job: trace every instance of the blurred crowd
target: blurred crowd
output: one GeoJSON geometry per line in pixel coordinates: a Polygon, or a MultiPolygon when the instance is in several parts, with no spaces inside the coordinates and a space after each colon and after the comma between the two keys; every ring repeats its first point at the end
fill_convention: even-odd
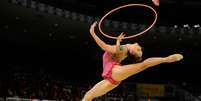
{"type": "MultiPolygon", "coordinates": [[[[33,99],[37,99],[41,100],[43,99],[61,101],[81,101],[81,100],[84,95],[96,82],[96,81],[88,83],[81,83],[80,81],[74,82],[70,80],[61,79],[61,77],[54,76],[49,74],[50,73],[45,73],[42,69],[36,72],[32,71],[25,71],[17,70],[6,72],[8,73],[3,76],[7,76],[6,80],[1,79],[0,82],[0,101],[4,101],[7,97],[18,98],[33,99]]],[[[95,99],[94,101],[140,101],[138,95],[137,97],[135,86],[137,86],[133,83],[121,83],[120,86],[103,96],[95,99]]],[[[163,97],[163,100],[159,100],[162,101],[168,101],[165,99],[171,99],[171,101],[201,101],[199,97],[195,98],[191,93],[185,91],[183,88],[190,87],[192,87],[187,85],[189,84],[183,84],[186,85],[180,88],[176,86],[172,86],[168,85],[166,88],[166,92],[167,98],[163,97]],[[168,97],[168,88],[170,92],[168,97]]],[[[195,96],[200,96],[200,93],[196,93],[199,94],[195,96]]],[[[196,92],[195,90],[191,92],[196,92]]]]}
{"type": "MultiPolygon", "coordinates": [[[[10,75],[9,79],[5,80],[0,80],[0,98],[2,98],[6,99],[6,97],[20,98],[31,99],[45,99],[49,100],[66,101],[81,101],[81,99],[84,95],[92,86],[91,84],[83,84],[79,82],[73,82],[66,80],[57,79],[46,73],[42,71],[41,71],[36,75],[32,74],[34,73],[22,72],[13,72],[8,75],[10,75]]],[[[111,101],[124,101],[120,99],[122,99],[122,96],[118,93],[114,93],[116,92],[107,94],[107,98],[106,96],[95,99],[98,101],[98,100],[103,101],[100,99],[114,99],[111,101]]]]}

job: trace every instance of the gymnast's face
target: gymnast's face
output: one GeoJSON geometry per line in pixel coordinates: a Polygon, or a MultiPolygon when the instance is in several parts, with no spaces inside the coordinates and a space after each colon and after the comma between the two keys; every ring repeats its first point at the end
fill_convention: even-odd
{"type": "Polygon", "coordinates": [[[137,57],[142,57],[142,51],[141,46],[137,43],[133,43],[135,44],[128,44],[128,50],[130,53],[131,54],[137,57]]]}

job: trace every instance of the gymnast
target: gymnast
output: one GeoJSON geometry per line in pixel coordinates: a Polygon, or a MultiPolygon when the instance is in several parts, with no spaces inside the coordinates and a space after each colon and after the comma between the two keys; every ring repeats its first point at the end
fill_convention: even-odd
{"type": "Polygon", "coordinates": [[[136,60],[134,61],[141,60],[142,55],[143,53],[140,45],[137,43],[130,44],[120,45],[120,43],[124,38],[125,34],[123,32],[118,36],[116,41],[116,45],[111,45],[107,44],[100,39],[96,34],[95,32],[95,28],[97,24],[97,22],[95,22],[91,25],[90,29],[90,33],[93,38],[100,48],[106,52],[103,55],[103,70],[102,74],[103,80],[99,82],[87,92],[86,93],[83,98],[82,101],[92,101],[94,98],[99,97],[103,95],[117,87],[121,82],[122,81],[133,75],[134,75],[150,67],[151,67],[164,63],[170,63],[178,61],[179,61],[184,58],[183,57],[181,54],[176,54],[170,55],[166,57],[153,57],[146,59],[143,61],[137,63],[125,65],[121,65],[121,61],[125,59],[125,58],[129,56],[133,56],[136,60]]]}

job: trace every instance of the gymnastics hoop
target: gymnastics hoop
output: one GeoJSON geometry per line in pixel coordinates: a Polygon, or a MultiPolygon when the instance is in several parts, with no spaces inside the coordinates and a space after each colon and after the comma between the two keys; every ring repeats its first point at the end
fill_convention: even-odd
{"type": "Polygon", "coordinates": [[[135,6],[148,8],[152,10],[154,12],[155,18],[152,24],[147,28],[143,31],[136,34],[131,35],[124,38],[124,39],[128,39],[136,37],[143,34],[149,30],[154,26],[156,22],[158,17],[157,14],[156,10],[150,6],[143,4],[128,4],[126,5],[120,6],[114,9],[113,9],[104,15],[100,20],[98,26],[99,30],[101,33],[102,34],[106,37],[113,39],[117,39],[117,37],[111,36],[104,33],[101,28],[101,25],[104,19],[110,14],[120,9],[132,6],[135,6]]]}

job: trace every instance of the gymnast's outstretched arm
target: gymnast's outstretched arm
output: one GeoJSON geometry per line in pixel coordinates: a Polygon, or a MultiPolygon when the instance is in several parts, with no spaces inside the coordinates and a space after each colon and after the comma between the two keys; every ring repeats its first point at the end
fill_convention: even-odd
{"type": "Polygon", "coordinates": [[[109,45],[107,44],[99,38],[96,34],[94,30],[97,23],[98,22],[94,22],[91,26],[90,31],[90,33],[96,42],[99,46],[100,47],[102,48],[100,49],[104,49],[102,50],[115,54],[113,53],[117,53],[119,50],[120,43],[123,38],[124,38],[124,34],[122,32],[121,34],[118,38],[116,44],[117,45],[109,45]]]}

